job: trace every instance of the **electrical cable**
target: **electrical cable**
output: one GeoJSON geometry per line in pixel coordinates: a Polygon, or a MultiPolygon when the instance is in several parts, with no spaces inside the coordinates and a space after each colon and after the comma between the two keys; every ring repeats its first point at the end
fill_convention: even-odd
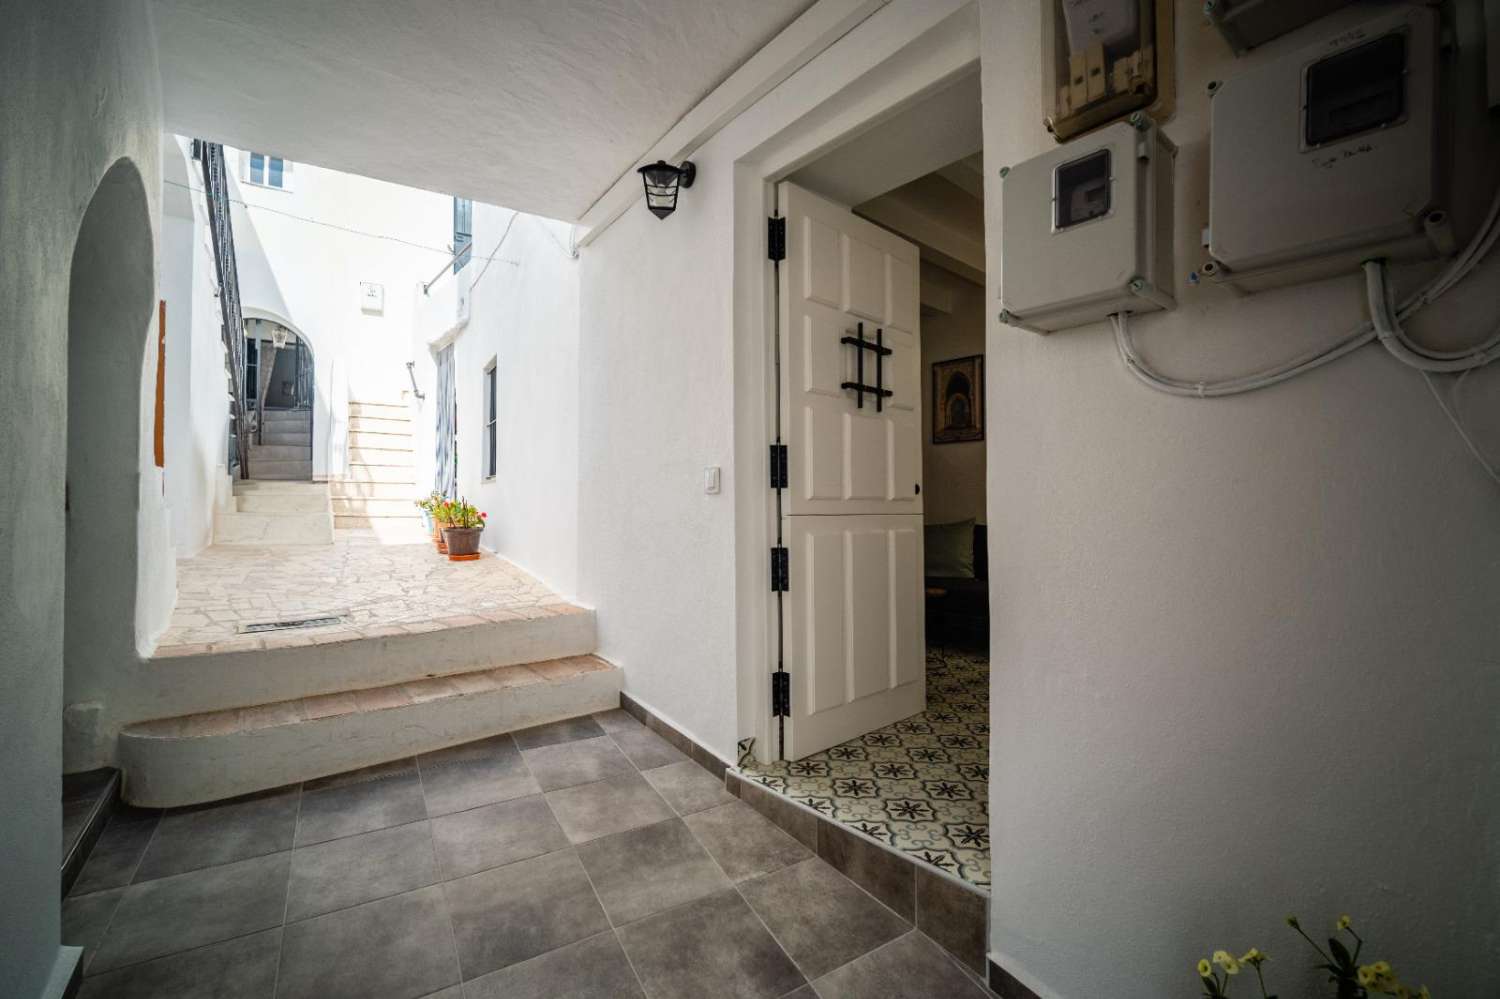
{"type": "MultiPolygon", "coordinates": [[[[1474,458],[1492,479],[1500,484],[1500,469],[1493,465],[1488,461],[1462,423],[1457,411],[1456,396],[1452,406],[1445,402],[1430,372],[1421,371],[1423,379],[1436,402],[1474,458]]],[[[1469,372],[1465,371],[1459,378],[1454,387],[1455,397],[1459,385],[1469,372]]]]}

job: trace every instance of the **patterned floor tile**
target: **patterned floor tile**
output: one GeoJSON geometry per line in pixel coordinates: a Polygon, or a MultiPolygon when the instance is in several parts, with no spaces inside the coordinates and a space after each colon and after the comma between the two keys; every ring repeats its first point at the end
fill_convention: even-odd
{"type": "Polygon", "coordinates": [[[760,764],[748,759],[741,768],[745,777],[976,885],[989,887],[991,870],[988,814],[989,694],[989,660],[984,654],[931,649],[927,658],[927,711],[799,760],[760,764]]]}

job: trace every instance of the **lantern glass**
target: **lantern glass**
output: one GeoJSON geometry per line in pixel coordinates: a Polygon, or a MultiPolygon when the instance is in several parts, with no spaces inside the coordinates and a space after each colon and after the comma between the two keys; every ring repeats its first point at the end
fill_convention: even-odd
{"type": "Polygon", "coordinates": [[[690,186],[695,172],[691,164],[685,163],[681,168],[661,160],[638,169],[642,177],[648,209],[659,218],[665,218],[674,212],[680,188],[690,186]]]}

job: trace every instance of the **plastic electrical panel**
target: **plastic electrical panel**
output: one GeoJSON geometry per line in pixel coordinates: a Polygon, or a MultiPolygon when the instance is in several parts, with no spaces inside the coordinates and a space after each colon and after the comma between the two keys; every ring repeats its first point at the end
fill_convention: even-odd
{"type": "Polygon", "coordinates": [[[1252,290],[1353,272],[1366,258],[1421,259],[1451,248],[1451,228],[1441,207],[1438,98],[1438,18],[1429,7],[1403,6],[1354,25],[1220,83],[1213,89],[1207,277],[1252,290]]]}
{"type": "Polygon", "coordinates": [[[1001,172],[1001,195],[1003,207],[1001,321],[1038,332],[1049,332],[1101,321],[1117,311],[1141,312],[1173,307],[1172,200],[1175,147],[1146,116],[1136,115],[1001,172]]]}

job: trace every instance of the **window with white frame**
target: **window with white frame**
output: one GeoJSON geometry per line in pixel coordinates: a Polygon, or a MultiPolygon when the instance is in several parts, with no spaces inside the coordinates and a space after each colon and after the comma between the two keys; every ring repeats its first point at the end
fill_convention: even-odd
{"type": "Polygon", "coordinates": [[[251,151],[246,156],[245,181],[251,184],[281,190],[290,190],[291,184],[292,163],[282,158],[263,153],[251,151]]]}
{"type": "Polygon", "coordinates": [[[452,265],[454,273],[458,273],[472,258],[473,222],[473,205],[470,199],[454,197],[453,202],[453,249],[456,255],[452,265]]]}
{"type": "Polygon", "coordinates": [[[484,477],[488,479],[497,475],[497,380],[496,361],[492,358],[484,372],[485,438],[484,477]]]}

